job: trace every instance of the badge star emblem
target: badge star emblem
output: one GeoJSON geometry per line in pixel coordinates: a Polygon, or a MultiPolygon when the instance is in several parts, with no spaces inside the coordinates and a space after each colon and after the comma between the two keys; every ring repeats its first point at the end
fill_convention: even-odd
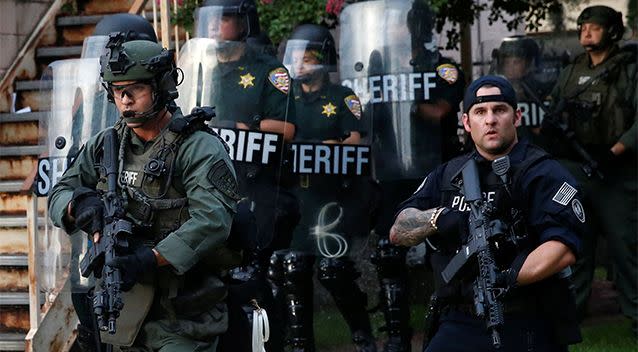
{"type": "Polygon", "coordinates": [[[332,115],[336,115],[336,106],[329,102],[328,104],[322,106],[323,109],[322,114],[327,115],[325,116],[329,117],[332,115]]]}
{"type": "Polygon", "coordinates": [[[256,78],[249,73],[248,73],[244,75],[240,75],[240,80],[238,83],[238,84],[243,86],[244,89],[248,87],[254,86],[253,80],[256,78]]]}

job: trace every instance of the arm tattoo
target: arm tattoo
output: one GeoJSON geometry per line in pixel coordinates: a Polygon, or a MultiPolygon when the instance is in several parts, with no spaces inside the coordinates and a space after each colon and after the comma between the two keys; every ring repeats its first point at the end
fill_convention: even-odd
{"type": "Polygon", "coordinates": [[[434,208],[423,211],[413,208],[406,208],[399,213],[390,231],[390,241],[394,244],[404,246],[414,246],[424,241],[426,237],[434,234],[436,230],[429,221],[438,208],[434,208]]]}

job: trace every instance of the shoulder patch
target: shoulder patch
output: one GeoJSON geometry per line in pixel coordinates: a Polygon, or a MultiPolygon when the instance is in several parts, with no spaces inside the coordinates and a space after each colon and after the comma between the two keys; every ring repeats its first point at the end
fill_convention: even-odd
{"type": "Polygon", "coordinates": [[[581,202],[576,198],[574,198],[571,204],[573,212],[581,223],[585,223],[586,220],[584,208],[581,202]]]}
{"type": "Polygon", "coordinates": [[[442,64],[442,65],[437,66],[436,71],[439,76],[450,84],[454,84],[457,81],[458,77],[458,70],[454,65],[450,64],[442,64]]]}
{"type": "Polygon", "coordinates": [[[343,99],[345,103],[348,108],[357,119],[360,119],[362,111],[361,104],[359,99],[356,95],[352,94],[343,99]]]}
{"type": "Polygon", "coordinates": [[[290,78],[288,73],[284,67],[280,67],[271,71],[268,75],[268,79],[271,84],[277,89],[285,94],[288,94],[290,87],[290,78]]]}
{"type": "Polygon", "coordinates": [[[553,197],[552,200],[564,206],[568,204],[576,194],[577,190],[566,182],[564,182],[560,188],[553,197]]]}
{"type": "Polygon", "coordinates": [[[238,200],[241,198],[238,193],[238,187],[237,182],[231,171],[228,166],[224,160],[219,160],[214,163],[209,172],[207,176],[212,185],[222,193],[227,196],[234,200],[238,200]]]}

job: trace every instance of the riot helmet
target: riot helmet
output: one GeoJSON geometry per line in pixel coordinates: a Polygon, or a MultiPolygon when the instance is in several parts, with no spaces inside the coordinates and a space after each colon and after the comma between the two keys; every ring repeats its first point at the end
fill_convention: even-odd
{"type": "Polygon", "coordinates": [[[598,5],[585,8],[581,13],[577,19],[578,32],[580,39],[582,25],[586,23],[594,23],[604,27],[603,37],[600,44],[595,45],[589,45],[587,46],[594,50],[598,50],[606,48],[610,46],[621,39],[625,30],[622,19],[622,13],[615,10],[607,6],[598,5]]]}
{"type": "Polygon", "coordinates": [[[205,37],[227,41],[246,41],[247,37],[256,36],[260,33],[260,29],[257,10],[254,0],[205,0],[201,6],[195,11],[195,37],[205,37]]]}
{"type": "Polygon", "coordinates": [[[496,54],[497,68],[498,73],[503,75],[508,79],[513,80],[517,80],[522,78],[535,67],[540,53],[540,49],[536,41],[531,38],[523,36],[513,36],[504,38],[496,54]]]}
{"type": "MultiPolygon", "coordinates": [[[[107,52],[100,59],[102,81],[109,95],[109,100],[114,103],[113,83],[128,81],[132,81],[149,84],[153,91],[153,106],[147,111],[131,116],[124,116],[125,122],[134,122],[128,118],[135,118],[137,122],[144,122],[152,118],[168,104],[178,97],[177,86],[178,70],[175,65],[173,52],[162,48],[160,44],[145,40],[137,40],[125,42],[125,35],[121,33],[112,33],[107,44],[107,52]]],[[[124,89],[123,94],[131,94],[124,89]]]]}
{"type": "Polygon", "coordinates": [[[415,0],[407,14],[407,27],[410,33],[410,37],[413,55],[411,63],[414,66],[427,66],[432,64],[432,61],[438,59],[438,45],[437,40],[433,30],[434,28],[435,14],[427,3],[422,0],[415,0]]]}
{"type": "Polygon", "coordinates": [[[263,54],[274,57],[276,56],[276,50],[272,42],[266,33],[262,32],[255,36],[251,36],[246,39],[247,44],[257,52],[263,54]]]}
{"type": "Polygon", "coordinates": [[[82,56],[84,58],[94,57],[98,58],[104,53],[109,34],[116,32],[124,32],[126,36],[125,41],[138,40],[145,40],[157,42],[157,37],[153,27],[148,20],[141,16],[125,13],[119,14],[109,15],[102,18],[97,24],[92,35],[86,38],[83,45],[82,56]]]}
{"type": "Polygon", "coordinates": [[[337,57],[334,39],[329,30],[324,26],[312,24],[304,24],[296,27],[287,43],[283,61],[293,78],[305,83],[319,79],[329,72],[336,70],[336,65],[337,57]]]}

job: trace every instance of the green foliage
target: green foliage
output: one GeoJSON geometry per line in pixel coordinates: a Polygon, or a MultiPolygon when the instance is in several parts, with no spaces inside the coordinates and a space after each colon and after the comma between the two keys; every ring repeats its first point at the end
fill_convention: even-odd
{"type": "Polygon", "coordinates": [[[183,0],[179,6],[178,6],[176,14],[175,13],[171,14],[171,25],[177,25],[183,28],[191,34],[193,29],[194,19],[194,12],[198,6],[198,0],[183,0]]]}
{"type": "Polygon", "coordinates": [[[321,24],[326,22],[325,16],[326,0],[306,0],[302,1],[296,0],[274,0],[270,1],[258,1],[258,10],[262,32],[263,31],[267,32],[272,41],[275,45],[287,37],[298,24],[307,23],[321,24]]]}
{"type": "Polygon", "coordinates": [[[638,350],[638,342],[631,332],[630,326],[631,324],[629,320],[619,316],[618,318],[610,321],[604,321],[587,324],[582,330],[583,334],[583,342],[579,344],[570,347],[570,352],[634,352],[638,350]]]}
{"type": "MultiPolygon", "coordinates": [[[[562,13],[562,4],[566,1],[554,0],[493,0],[489,7],[488,4],[471,0],[432,0],[431,5],[437,12],[436,27],[439,34],[442,30],[447,21],[458,26],[473,24],[478,15],[482,11],[489,10],[488,17],[489,24],[500,22],[505,23],[508,29],[512,30],[525,23],[525,28],[530,31],[538,29],[553,13],[562,13]]],[[[450,38],[446,49],[456,49],[460,40],[460,35],[458,31],[458,27],[455,26],[445,34],[450,38]]]]}

